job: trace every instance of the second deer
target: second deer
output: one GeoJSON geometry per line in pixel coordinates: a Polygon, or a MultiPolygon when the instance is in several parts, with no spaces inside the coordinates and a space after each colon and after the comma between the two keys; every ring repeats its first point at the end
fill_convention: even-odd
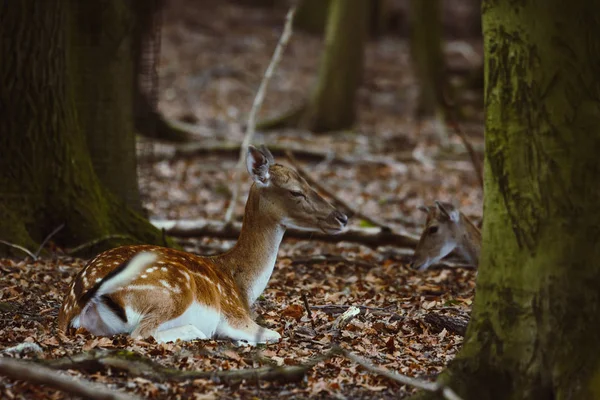
{"type": "Polygon", "coordinates": [[[275,163],[270,151],[250,146],[247,157],[247,169],[254,181],[247,200],[242,230],[238,242],[231,250],[221,255],[206,257],[157,246],[125,246],[106,251],[89,262],[74,280],[63,302],[59,315],[58,328],[65,331],[70,327],[82,327],[96,335],[127,333],[135,337],[152,337],[161,342],[219,337],[250,343],[262,343],[278,341],[281,337],[278,332],[261,327],[252,319],[250,308],[266,287],[275,266],[278,249],[286,228],[292,228],[336,234],[342,231],[348,219],[323,198],[294,170],[275,163]]]}
{"type": "Polygon", "coordinates": [[[462,213],[450,203],[436,201],[434,207],[420,207],[421,210],[427,213],[426,224],[416,248],[411,267],[423,271],[431,265],[436,263],[456,249],[469,262],[476,266],[478,265],[481,246],[481,234],[478,228],[462,213]]]}

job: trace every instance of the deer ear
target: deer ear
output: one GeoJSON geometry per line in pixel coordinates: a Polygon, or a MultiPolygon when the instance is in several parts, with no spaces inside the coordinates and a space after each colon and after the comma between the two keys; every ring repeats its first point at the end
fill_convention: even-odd
{"type": "Polygon", "coordinates": [[[427,214],[429,214],[430,210],[431,209],[427,206],[419,206],[418,209],[423,212],[427,214]]]}
{"type": "Polygon", "coordinates": [[[460,213],[452,204],[448,203],[444,203],[437,201],[435,201],[435,203],[440,212],[451,221],[455,222],[459,222],[460,217],[460,213]]]}
{"type": "MultiPolygon", "coordinates": [[[[246,162],[248,171],[253,180],[258,184],[262,186],[268,186],[270,177],[269,171],[269,167],[271,164],[269,160],[269,156],[264,154],[254,146],[250,145],[248,149],[247,159],[246,162]]],[[[272,154],[271,156],[269,152],[270,158],[272,158],[272,154]]]]}
{"type": "Polygon", "coordinates": [[[271,165],[275,164],[275,160],[273,155],[272,154],[265,145],[261,145],[260,147],[260,151],[267,159],[270,165],[271,165]]]}

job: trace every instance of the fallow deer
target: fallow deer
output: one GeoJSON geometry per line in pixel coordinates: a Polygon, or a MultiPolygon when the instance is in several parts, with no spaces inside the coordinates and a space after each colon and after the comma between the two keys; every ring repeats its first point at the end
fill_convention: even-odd
{"type": "Polygon", "coordinates": [[[260,150],[250,146],[247,156],[247,169],[253,180],[246,206],[242,229],[237,243],[228,252],[215,256],[200,256],[173,249],[148,245],[119,247],[102,253],[90,261],[76,277],[60,309],[58,324],[60,330],[83,327],[97,336],[126,333],[139,338],[152,336],[159,342],[213,338],[228,338],[240,343],[265,343],[278,341],[281,337],[278,332],[259,326],[251,317],[250,308],[266,287],[275,266],[278,249],[286,228],[293,228],[335,234],[341,232],[349,219],[323,198],[294,170],[274,162],[273,156],[264,147],[260,150]]]}
{"type": "Polygon", "coordinates": [[[420,207],[427,215],[426,225],[422,233],[410,266],[421,271],[445,257],[455,249],[469,262],[476,266],[478,265],[481,246],[481,234],[478,228],[462,213],[450,203],[435,201],[435,207],[420,207]]]}

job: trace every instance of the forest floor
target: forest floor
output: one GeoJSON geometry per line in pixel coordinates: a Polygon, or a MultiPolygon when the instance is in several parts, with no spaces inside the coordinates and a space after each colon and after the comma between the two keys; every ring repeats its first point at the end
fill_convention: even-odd
{"type": "MultiPolygon", "coordinates": [[[[0,259],[0,353],[23,342],[37,343],[41,352],[3,355],[47,359],[67,358],[94,349],[129,349],[161,365],[177,369],[214,371],[304,364],[337,345],[362,356],[374,364],[410,376],[432,380],[456,354],[463,341],[462,333],[433,326],[426,316],[436,314],[467,321],[474,292],[476,272],[472,269],[439,267],[420,272],[409,269],[410,250],[390,246],[373,249],[356,243],[327,243],[286,239],[281,247],[274,274],[254,310],[260,323],[282,333],[281,343],[256,347],[235,347],[227,341],[195,341],[190,343],[158,344],[151,340],[139,341],[123,336],[99,339],[83,331],[68,337],[56,333],[56,318],[63,294],[85,261],[53,248],[54,255],[36,260],[0,259]],[[332,330],[332,322],[350,305],[361,306],[363,311],[342,330],[332,330]],[[313,317],[307,316],[305,298],[313,317]]],[[[414,106],[418,88],[411,71],[407,40],[399,36],[385,35],[368,42],[365,74],[358,100],[358,122],[355,130],[322,135],[291,129],[256,134],[255,143],[332,154],[321,161],[301,161],[312,176],[358,210],[385,222],[391,227],[419,235],[425,217],[416,208],[439,200],[452,202],[479,223],[483,194],[462,142],[448,128],[448,145],[442,148],[433,121],[425,119],[418,130],[414,106]],[[336,161],[335,156],[345,156],[345,162],[336,161]]],[[[249,108],[281,31],[285,9],[268,10],[237,5],[229,2],[173,0],[164,17],[160,71],[160,109],[167,117],[193,124],[198,146],[241,142],[249,108]]],[[[312,367],[301,382],[245,381],[231,384],[215,379],[173,380],[127,374],[115,368],[71,369],[67,372],[150,398],[181,399],[244,398],[400,398],[414,390],[373,374],[344,358],[336,355],[312,367]]],[[[145,206],[150,217],[174,219],[222,219],[231,195],[230,185],[237,160],[228,153],[209,151],[196,156],[168,157],[174,146],[140,141],[140,152],[146,156],[140,164],[140,182],[145,206]]],[[[322,47],[321,38],[296,31],[268,90],[261,118],[277,116],[301,103],[314,80],[322,47]]],[[[483,135],[481,95],[461,90],[462,128],[482,157],[483,135]]],[[[57,390],[0,378],[0,399],[70,398],[57,390]]],[[[234,242],[207,238],[180,241],[188,251],[211,255],[230,247],[234,242]]],[[[445,46],[448,63],[474,69],[473,58],[452,49],[467,45],[480,58],[479,43],[462,40],[445,46]]],[[[366,222],[353,218],[351,226],[366,226],[366,222]]],[[[240,221],[244,210],[241,204],[236,213],[240,221]]]]}

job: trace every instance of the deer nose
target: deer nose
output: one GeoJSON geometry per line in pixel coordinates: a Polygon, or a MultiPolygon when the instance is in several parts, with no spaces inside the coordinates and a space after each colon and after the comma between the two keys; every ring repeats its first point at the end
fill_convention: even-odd
{"type": "Polygon", "coordinates": [[[334,211],[334,216],[335,220],[339,222],[342,226],[346,226],[346,225],[348,221],[348,217],[344,214],[338,211],[334,211]]]}

